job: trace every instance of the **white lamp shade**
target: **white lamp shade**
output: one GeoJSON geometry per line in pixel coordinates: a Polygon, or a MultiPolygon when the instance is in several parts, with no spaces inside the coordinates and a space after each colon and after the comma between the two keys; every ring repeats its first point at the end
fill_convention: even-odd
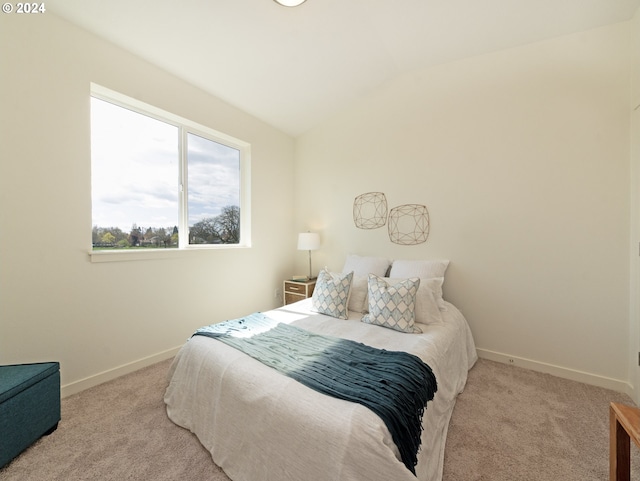
{"type": "Polygon", "coordinates": [[[306,250],[310,251],[319,249],[320,245],[320,237],[318,233],[306,232],[308,233],[300,233],[298,237],[298,250],[306,250]]]}

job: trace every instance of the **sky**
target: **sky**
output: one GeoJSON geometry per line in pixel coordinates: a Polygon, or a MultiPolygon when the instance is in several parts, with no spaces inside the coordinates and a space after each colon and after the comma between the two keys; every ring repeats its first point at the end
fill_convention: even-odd
{"type": "MultiPolygon", "coordinates": [[[[117,227],[128,233],[134,223],[139,227],[171,227],[179,225],[179,128],[175,126],[112,104],[92,97],[91,111],[92,187],[92,226],[117,227]]],[[[187,181],[188,195],[189,226],[206,217],[216,217],[226,205],[239,205],[240,183],[240,154],[238,150],[189,132],[187,137],[188,167],[187,181]]]]}

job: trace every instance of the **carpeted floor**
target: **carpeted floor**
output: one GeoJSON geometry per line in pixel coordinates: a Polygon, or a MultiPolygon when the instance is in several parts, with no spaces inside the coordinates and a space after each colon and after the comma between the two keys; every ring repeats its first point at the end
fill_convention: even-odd
{"type": "MultiPolygon", "coordinates": [[[[564,480],[597,481],[608,479],[608,407],[610,400],[632,404],[627,395],[485,360],[479,360],[470,373],[467,387],[458,399],[450,425],[445,456],[444,481],[518,481],[525,480],[548,481],[564,480]]],[[[164,408],[163,397],[169,360],[63,399],[62,420],[57,431],[39,441],[0,471],[0,480],[12,481],[39,480],[155,480],[228,481],[226,475],[217,467],[193,435],[169,421],[164,408]]],[[[639,455],[632,444],[632,479],[640,474],[639,455]]]]}
{"type": "MultiPolygon", "coordinates": [[[[465,390],[458,398],[450,425],[445,455],[444,481],[512,481],[527,480],[600,481],[609,479],[609,405],[611,401],[633,404],[632,400],[624,394],[512,366],[481,359],[472,370],[465,390]]],[[[640,471],[640,455],[632,444],[632,480],[640,471]]]]}

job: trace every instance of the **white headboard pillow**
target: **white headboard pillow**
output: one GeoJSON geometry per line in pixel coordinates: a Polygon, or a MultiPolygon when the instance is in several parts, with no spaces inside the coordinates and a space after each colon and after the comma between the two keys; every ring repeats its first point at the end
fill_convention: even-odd
{"type": "Polygon", "coordinates": [[[349,311],[364,313],[368,311],[367,302],[367,297],[368,281],[366,276],[354,276],[352,281],[351,290],[351,294],[349,300],[349,306],[348,304],[349,311]]]}
{"type": "Polygon", "coordinates": [[[352,272],[354,273],[349,302],[349,310],[363,313],[368,311],[367,298],[368,275],[373,274],[381,277],[385,277],[391,264],[390,260],[380,257],[370,257],[351,254],[347,256],[342,272],[345,273],[352,272]]]}
{"type": "MultiPolygon", "coordinates": [[[[423,280],[436,278],[440,280],[439,292],[435,292],[437,302],[439,307],[442,311],[446,310],[446,305],[442,296],[442,285],[445,279],[445,274],[450,261],[445,259],[440,260],[394,260],[391,266],[389,277],[394,278],[404,278],[417,277],[423,280]]],[[[431,284],[433,288],[436,284],[431,284]]]]}
{"type": "Polygon", "coordinates": [[[427,278],[432,278],[445,277],[445,273],[449,264],[450,260],[394,260],[391,266],[389,277],[396,278],[401,278],[418,277],[422,279],[427,278]]]}
{"type": "Polygon", "coordinates": [[[342,272],[347,273],[353,271],[354,276],[361,276],[368,278],[369,273],[382,277],[386,276],[388,270],[391,263],[391,261],[385,258],[377,257],[368,257],[351,254],[347,256],[342,272]]]}

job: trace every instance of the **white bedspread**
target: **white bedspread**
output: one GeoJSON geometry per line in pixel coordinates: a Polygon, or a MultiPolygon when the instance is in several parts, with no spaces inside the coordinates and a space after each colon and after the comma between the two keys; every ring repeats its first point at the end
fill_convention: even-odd
{"type": "MultiPolygon", "coordinates": [[[[383,421],[366,407],[319,393],[285,376],[227,345],[207,337],[195,336],[186,343],[175,358],[169,373],[169,384],[165,394],[168,416],[175,423],[195,433],[217,464],[235,481],[363,481],[415,481],[416,477],[405,467],[383,421]]],[[[433,401],[428,403],[423,422],[422,444],[416,471],[418,481],[436,481],[441,479],[446,435],[456,397],[466,383],[467,373],[477,358],[472,336],[466,320],[453,305],[447,304],[443,325],[421,325],[424,334],[407,334],[359,322],[361,313],[353,313],[347,321],[309,312],[310,298],[266,313],[269,317],[319,333],[359,341],[374,347],[413,353],[431,366],[438,383],[438,390],[433,401]]]]}

